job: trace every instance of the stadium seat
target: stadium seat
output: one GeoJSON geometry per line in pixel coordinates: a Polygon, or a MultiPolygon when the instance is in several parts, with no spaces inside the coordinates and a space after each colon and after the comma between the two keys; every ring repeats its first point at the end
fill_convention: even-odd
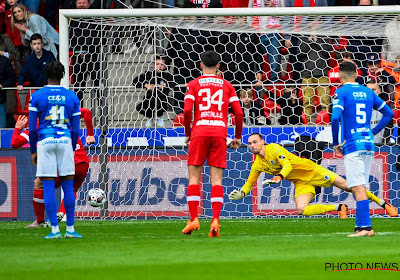
{"type": "MultiPolygon", "coordinates": [[[[25,99],[25,104],[23,109],[22,107],[19,92],[20,91],[16,90],[14,92],[15,96],[16,104],[14,108],[14,113],[18,115],[29,115],[29,106],[31,91],[32,93],[36,90],[28,90],[27,95],[25,99]]],[[[30,85],[30,83],[29,82],[25,82],[23,86],[25,87],[29,87],[30,85]]]]}
{"type": "Polygon", "coordinates": [[[173,125],[175,127],[185,126],[184,125],[184,115],[185,114],[181,113],[177,115],[174,120],[173,125]]]}
{"type": "Polygon", "coordinates": [[[393,119],[394,125],[397,125],[399,123],[400,115],[400,110],[394,109],[396,110],[393,110],[394,115],[393,119]]]}
{"type": "Polygon", "coordinates": [[[318,112],[315,122],[316,125],[329,125],[330,123],[330,119],[329,112],[325,110],[321,110],[323,111],[318,112]]]}
{"type": "Polygon", "coordinates": [[[263,100],[263,105],[264,111],[266,111],[270,114],[276,111],[276,113],[280,113],[280,106],[278,103],[275,108],[275,102],[271,100],[267,97],[263,100]]]}

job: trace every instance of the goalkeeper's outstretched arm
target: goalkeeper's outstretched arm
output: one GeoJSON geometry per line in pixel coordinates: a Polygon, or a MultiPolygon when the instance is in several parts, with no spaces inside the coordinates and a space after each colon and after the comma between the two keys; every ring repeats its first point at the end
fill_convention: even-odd
{"type": "Polygon", "coordinates": [[[235,190],[230,193],[229,198],[231,200],[237,200],[241,199],[247,195],[250,191],[252,187],[257,180],[261,172],[255,169],[253,165],[252,168],[248,178],[246,182],[240,190],[235,190]]]}

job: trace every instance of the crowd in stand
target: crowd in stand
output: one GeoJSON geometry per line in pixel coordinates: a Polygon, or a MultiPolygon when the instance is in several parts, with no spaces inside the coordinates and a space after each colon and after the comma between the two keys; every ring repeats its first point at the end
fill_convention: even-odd
{"type": "MultiPolygon", "coordinates": [[[[351,61],[357,65],[359,73],[358,82],[366,85],[375,81],[380,90],[376,92],[395,109],[400,109],[400,43],[399,39],[400,21],[392,20],[386,26],[385,39],[366,37],[331,37],[316,35],[294,35],[279,33],[266,34],[207,31],[185,28],[172,28],[168,33],[168,45],[163,56],[157,58],[154,70],[134,78],[134,85],[147,90],[144,101],[136,106],[137,111],[147,118],[146,126],[151,126],[153,121],[160,126],[164,126],[162,115],[170,107],[168,96],[172,96],[174,110],[177,116],[182,112],[186,83],[202,74],[196,62],[202,52],[212,49],[221,54],[220,74],[234,85],[243,106],[246,125],[271,125],[270,114],[280,112],[278,123],[282,125],[295,125],[320,123],[328,124],[332,96],[336,88],[333,84],[339,83],[338,66],[342,61],[351,61]],[[286,69],[281,69],[284,55],[288,61],[286,69]],[[174,65],[170,69],[164,65],[174,65]],[[155,86],[154,80],[160,81],[155,86]]],[[[159,1],[137,0],[120,1],[114,0],[30,0],[0,0],[0,29],[3,33],[0,37],[0,88],[17,86],[20,92],[25,86],[43,87],[47,82],[43,75],[44,66],[49,62],[57,59],[59,40],[57,18],[58,8],[103,9],[169,7],[200,8],[265,7],[301,7],[358,5],[363,6],[400,4],[395,0],[205,0],[181,1],[167,0],[159,1]]],[[[71,21],[70,31],[74,87],[80,88],[76,93],[82,100],[88,72],[95,88],[100,84],[100,48],[101,28],[90,23],[71,21]]],[[[129,55],[137,52],[142,45],[139,29],[133,27],[130,31],[132,42],[127,49],[123,49],[118,35],[113,41],[112,52],[129,55]]],[[[0,93],[0,127],[6,127],[5,106],[5,93],[0,93]]],[[[143,54],[155,53],[152,35],[147,36],[143,54]]],[[[280,26],[279,18],[269,17],[262,23],[271,26],[280,26]]],[[[304,18],[294,16],[293,25],[299,24],[304,18]]],[[[112,34],[119,34],[121,27],[114,27],[112,34]]]]}

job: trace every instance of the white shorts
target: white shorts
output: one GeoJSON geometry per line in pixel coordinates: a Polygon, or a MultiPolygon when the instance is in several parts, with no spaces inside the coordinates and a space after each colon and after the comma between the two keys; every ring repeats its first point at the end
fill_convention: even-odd
{"type": "Polygon", "coordinates": [[[71,138],[63,137],[55,139],[51,137],[37,142],[37,168],[36,177],[54,177],[61,176],[74,175],[75,173],[74,153],[72,147],[72,142],[71,138]]]}
{"type": "Polygon", "coordinates": [[[361,150],[345,155],[344,158],[344,163],[346,175],[346,179],[350,188],[361,185],[368,187],[370,171],[374,157],[374,151],[361,150]]]}

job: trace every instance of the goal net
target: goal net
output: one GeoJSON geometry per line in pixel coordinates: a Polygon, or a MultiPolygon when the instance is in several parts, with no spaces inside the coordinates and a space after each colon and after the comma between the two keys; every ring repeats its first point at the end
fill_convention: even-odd
{"type": "MultiPolygon", "coordinates": [[[[77,217],[129,218],[179,218],[188,216],[186,189],[188,184],[187,163],[187,148],[184,144],[183,101],[187,83],[202,74],[199,65],[201,52],[215,49],[221,56],[220,75],[233,84],[242,102],[245,118],[242,142],[246,144],[249,135],[254,132],[262,133],[267,143],[279,143],[293,153],[313,152],[308,144],[295,152],[295,145],[302,136],[308,136],[321,143],[322,155],[314,157],[325,167],[345,177],[343,159],[333,157],[330,122],[331,98],[339,84],[337,64],[344,60],[352,60],[359,69],[359,82],[376,88],[376,92],[397,112],[399,91],[400,68],[399,7],[329,7],[323,8],[193,9],[91,10],[60,10],[60,59],[67,67],[68,77],[62,82],[79,95],[83,107],[91,109],[94,117],[96,144],[87,148],[91,160],[89,173],[77,196],[77,217]],[[86,205],[86,194],[92,187],[99,187],[107,192],[108,202],[100,209],[86,205]]],[[[270,175],[262,174],[249,195],[241,201],[228,201],[228,194],[244,184],[249,174],[253,158],[249,149],[244,145],[237,150],[228,151],[228,167],[222,176],[225,195],[222,217],[285,217],[297,215],[294,199],[294,186],[287,180],[278,185],[264,186],[260,183],[270,175]]],[[[368,188],[376,195],[400,208],[400,185],[396,163],[399,152],[397,145],[397,117],[375,140],[377,145],[368,188]]],[[[352,195],[332,187],[323,189],[312,203],[346,203],[354,215],[355,201],[352,195]]],[[[202,198],[199,214],[203,217],[212,217],[209,170],[206,164],[201,180],[202,198]]],[[[375,203],[370,203],[371,214],[384,215],[385,211],[375,203]]],[[[235,118],[230,114],[228,136],[234,138],[235,118]]],[[[373,126],[381,117],[374,113],[373,126]]],[[[83,139],[87,132],[83,129],[83,139]]]]}

